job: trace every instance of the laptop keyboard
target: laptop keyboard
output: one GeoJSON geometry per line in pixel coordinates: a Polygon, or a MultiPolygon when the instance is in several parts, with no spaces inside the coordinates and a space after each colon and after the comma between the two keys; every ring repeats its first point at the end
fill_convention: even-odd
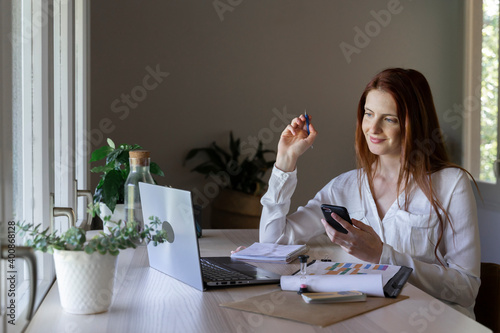
{"type": "Polygon", "coordinates": [[[240,272],[235,271],[213,263],[205,259],[202,258],[200,259],[203,276],[206,280],[215,281],[228,281],[249,280],[253,278],[240,272]]]}

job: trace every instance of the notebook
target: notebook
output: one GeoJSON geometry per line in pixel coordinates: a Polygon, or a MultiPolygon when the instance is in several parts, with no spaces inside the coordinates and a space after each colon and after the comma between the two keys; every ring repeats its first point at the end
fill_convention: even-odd
{"type": "Polygon", "coordinates": [[[234,253],[230,256],[233,258],[242,260],[263,262],[282,263],[289,263],[296,259],[300,255],[306,253],[309,248],[305,245],[283,245],[272,243],[257,243],[257,242],[246,248],[234,253]]]}
{"type": "Polygon", "coordinates": [[[149,226],[151,216],[157,216],[163,223],[162,228],[168,232],[167,242],[154,246],[151,242],[147,247],[150,267],[170,276],[201,291],[205,290],[209,287],[223,287],[243,285],[280,283],[280,275],[256,267],[250,264],[227,257],[208,257],[200,258],[198,239],[196,233],[191,195],[190,191],[143,183],[139,183],[141,201],[144,223],[149,226]]]}

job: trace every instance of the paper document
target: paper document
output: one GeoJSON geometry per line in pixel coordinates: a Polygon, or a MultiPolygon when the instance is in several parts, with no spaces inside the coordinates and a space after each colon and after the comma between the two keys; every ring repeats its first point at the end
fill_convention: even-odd
{"type": "MultiPolygon", "coordinates": [[[[349,276],[315,275],[307,275],[306,281],[307,287],[309,292],[330,292],[356,290],[364,293],[370,296],[384,297],[383,287],[380,275],[353,275],[349,276]]],[[[303,282],[300,276],[294,275],[296,276],[282,276],[280,283],[282,290],[291,291],[299,290],[300,286],[303,282]]]]}

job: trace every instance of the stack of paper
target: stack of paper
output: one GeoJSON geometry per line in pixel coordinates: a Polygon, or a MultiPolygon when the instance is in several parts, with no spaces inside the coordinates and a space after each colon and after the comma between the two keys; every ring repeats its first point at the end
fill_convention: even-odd
{"type": "Polygon", "coordinates": [[[309,248],[305,245],[283,245],[271,243],[258,243],[256,242],[247,248],[232,254],[231,258],[252,261],[280,263],[288,263],[296,259],[300,255],[306,253],[309,248]]]}

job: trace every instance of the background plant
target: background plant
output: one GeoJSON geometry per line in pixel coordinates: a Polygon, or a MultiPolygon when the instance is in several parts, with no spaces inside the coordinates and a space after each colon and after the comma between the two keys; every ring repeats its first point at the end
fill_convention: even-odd
{"type": "Polygon", "coordinates": [[[224,150],[214,142],[209,146],[204,148],[196,148],[189,151],[184,161],[185,163],[199,154],[204,155],[205,161],[193,168],[192,171],[202,174],[207,178],[210,176],[220,178],[220,183],[225,183],[227,188],[249,194],[255,195],[259,195],[264,192],[266,184],[263,180],[266,171],[274,165],[275,160],[266,160],[264,155],[270,153],[276,153],[272,150],[265,150],[261,141],[259,141],[256,151],[253,157],[245,157],[241,156],[241,143],[240,139],[234,139],[232,131],[230,132],[229,151],[224,150]]]}
{"type": "MultiPolygon", "coordinates": [[[[103,202],[113,213],[117,203],[124,203],[124,185],[130,170],[129,159],[129,151],[143,148],[139,145],[135,144],[134,145],[122,144],[116,147],[113,141],[108,138],[107,141],[108,145],[99,148],[94,151],[91,156],[90,162],[96,162],[105,159],[105,165],[92,168],[90,172],[97,173],[102,173],[101,178],[96,188],[94,195],[94,204],[90,208],[93,215],[99,212],[99,202],[103,202]]],[[[164,173],[156,163],[150,162],[150,171],[152,175],[164,176],[164,173]]]]}
{"type": "MultiPolygon", "coordinates": [[[[34,224],[17,223],[17,229],[21,236],[27,235],[30,236],[26,241],[25,245],[42,252],[52,253],[56,250],[84,251],[89,254],[96,252],[103,254],[119,255],[119,250],[130,248],[136,248],[138,244],[153,242],[154,246],[167,240],[167,232],[162,229],[162,223],[158,217],[150,217],[150,226],[145,226],[143,230],[138,231],[138,224],[134,222],[130,222],[123,226],[120,220],[114,227],[110,228],[110,235],[102,232],[87,241],[85,232],[82,228],[72,227],[59,236],[57,231],[50,233],[49,228],[42,230],[40,224],[34,227],[34,224]]],[[[109,219],[109,216],[104,219],[109,219]]]]}

